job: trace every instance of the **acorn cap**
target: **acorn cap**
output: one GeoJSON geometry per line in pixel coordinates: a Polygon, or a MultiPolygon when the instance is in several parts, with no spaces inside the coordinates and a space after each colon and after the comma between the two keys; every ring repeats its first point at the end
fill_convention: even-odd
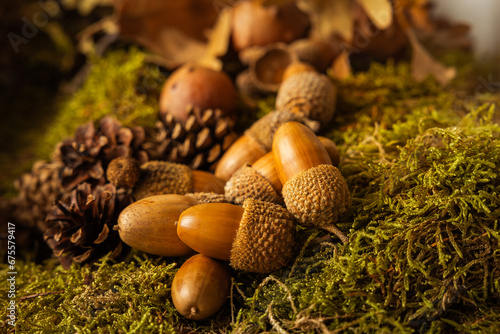
{"type": "Polygon", "coordinates": [[[295,121],[303,123],[314,131],[319,131],[319,124],[304,117],[295,113],[285,110],[275,110],[262,117],[254,123],[251,127],[246,130],[245,134],[257,140],[264,148],[268,153],[271,149],[274,135],[277,129],[283,124],[290,121],[295,121]]]}
{"type": "Polygon", "coordinates": [[[228,203],[224,194],[219,194],[211,192],[195,192],[193,193],[188,193],[184,195],[188,197],[196,200],[198,204],[211,203],[228,203]]]}
{"type": "MultiPolygon", "coordinates": [[[[299,173],[285,183],[282,192],[287,209],[294,216],[298,223],[304,226],[309,226],[322,228],[339,235],[331,229],[337,229],[334,224],[342,215],[346,213],[351,203],[351,196],[346,182],[340,172],[335,166],[323,164],[310,168],[299,173]]],[[[347,239],[342,241],[347,243],[347,239]]]]}
{"type": "Polygon", "coordinates": [[[332,120],[335,111],[337,91],[330,79],[326,75],[313,72],[304,72],[291,76],[283,81],[277,93],[276,100],[276,110],[285,111],[301,115],[312,120],[319,121],[322,127],[332,120]]]}
{"type": "Polygon", "coordinates": [[[106,171],[106,176],[109,182],[111,182],[117,188],[133,188],[140,176],[141,172],[140,168],[139,163],[136,159],[129,157],[119,157],[112,160],[109,164],[106,171]]]}
{"type": "Polygon", "coordinates": [[[243,166],[233,174],[233,175],[225,185],[225,195],[227,200],[239,205],[243,203],[247,198],[251,198],[282,205],[284,205],[283,199],[276,191],[268,180],[266,179],[253,168],[250,166],[243,166]]]}
{"type": "Polygon", "coordinates": [[[244,212],[234,241],[232,247],[230,258],[230,264],[234,269],[257,273],[268,273],[276,270],[286,265],[292,257],[293,253],[295,225],[293,218],[287,210],[278,205],[249,198],[243,202],[244,212]]]}
{"type": "Polygon", "coordinates": [[[149,161],[141,166],[141,176],[133,190],[133,195],[136,201],[137,200],[150,196],[162,194],[185,194],[193,191],[193,180],[192,171],[189,166],[165,161],[149,161]]]}

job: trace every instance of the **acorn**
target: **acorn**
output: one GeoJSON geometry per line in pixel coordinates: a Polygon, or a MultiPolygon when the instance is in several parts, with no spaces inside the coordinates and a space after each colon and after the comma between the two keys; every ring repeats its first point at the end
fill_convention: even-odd
{"type": "Polygon", "coordinates": [[[165,161],[150,161],[145,163],[140,167],[141,175],[138,181],[133,188],[133,195],[136,200],[155,195],[164,194],[184,194],[194,192],[212,192],[220,194],[224,194],[224,188],[225,182],[218,178],[210,172],[192,169],[186,165],[165,161]]]}
{"type": "Polygon", "coordinates": [[[208,109],[220,109],[224,115],[229,117],[234,120],[236,116],[235,112],[237,100],[237,95],[235,87],[229,76],[225,73],[221,71],[217,71],[210,68],[195,64],[186,64],[173,72],[166,81],[162,89],[159,101],[159,115],[162,120],[166,119],[167,115],[172,115],[176,121],[185,126],[189,116],[188,110],[193,110],[198,123],[202,123],[202,112],[208,109]]]}
{"type": "Polygon", "coordinates": [[[311,65],[319,72],[324,72],[331,64],[334,59],[340,52],[340,47],[335,43],[328,43],[320,40],[316,40],[309,38],[302,38],[304,39],[299,39],[293,42],[289,45],[288,50],[295,55],[298,61],[311,65]]]}
{"type": "MultiPolygon", "coordinates": [[[[225,196],[228,201],[237,204],[241,204],[248,197],[277,204],[284,205],[283,199],[281,195],[282,185],[275,167],[273,153],[269,152],[257,160],[250,166],[246,165],[237,170],[230,179],[226,183],[225,188],[225,196]]],[[[340,154],[337,147],[333,141],[328,138],[322,136],[318,136],[321,142],[326,149],[329,156],[334,166],[338,166],[340,159],[340,154]]]]}
{"type": "Polygon", "coordinates": [[[337,92],[336,88],[332,82],[326,75],[313,72],[304,72],[291,76],[283,81],[277,93],[276,100],[276,109],[282,111],[286,111],[300,115],[309,119],[319,121],[322,127],[328,124],[332,120],[335,111],[337,92]]]}
{"type": "Polygon", "coordinates": [[[196,254],[184,262],[175,275],[172,284],[171,291],[172,301],[177,311],[183,316],[192,320],[200,320],[208,317],[219,311],[226,302],[229,296],[231,284],[231,279],[229,269],[226,264],[201,254],[196,254]]]}
{"type": "Polygon", "coordinates": [[[337,235],[344,243],[348,242],[348,238],[334,223],[346,213],[351,203],[351,196],[346,182],[338,169],[332,163],[327,151],[313,131],[298,122],[287,122],[277,130],[273,141],[273,152],[276,169],[283,186],[282,193],[286,207],[300,225],[311,227],[319,227],[337,235]]]}
{"type": "Polygon", "coordinates": [[[220,159],[213,174],[225,182],[241,167],[246,164],[251,164],[271,150],[272,143],[272,139],[277,128],[284,123],[292,120],[304,123],[315,131],[319,130],[319,125],[317,121],[312,121],[303,116],[286,111],[273,111],[262,117],[250,126],[227,150],[220,159]]]}
{"type": "Polygon", "coordinates": [[[240,1],[234,7],[232,13],[232,43],[235,50],[239,52],[244,49],[255,46],[263,46],[272,43],[278,42],[289,43],[306,35],[308,29],[310,24],[307,14],[301,11],[294,2],[288,2],[282,5],[277,5],[265,6],[259,1],[240,1]]]}
{"type": "Polygon", "coordinates": [[[242,207],[232,204],[220,203],[200,204],[189,208],[182,213],[177,224],[177,234],[183,242],[201,254],[221,260],[230,261],[230,265],[235,269],[255,273],[268,273],[276,270],[286,265],[292,257],[292,250],[294,243],[295,224],[293,218],[288,211],[279,205],[248,198],[243,203],[242,207]]]}
{"type": "Polygon", "coordinates": [[[199,204],[195,198],[176,194],[168,194],[166,195],[158,195],[145,198],[128,205],[119,215],[118,222],[113,229],[118,230],[121,240],[128,245],[139,250],[150,254],[173,257],[189,255],[195,252],[180,240],[176,232],[176,227],[175,223],[183,211],[192,206],[199,204]]]}
{"type": "Polygon", "coordinates": [[[317,70],[311,65],[307,63],[299,61],[294,61],[289,64],[285,69],[282,75],[282,81],[286,80],[293,75],[300,73],[307,72],[317,72],[317,70]]]}

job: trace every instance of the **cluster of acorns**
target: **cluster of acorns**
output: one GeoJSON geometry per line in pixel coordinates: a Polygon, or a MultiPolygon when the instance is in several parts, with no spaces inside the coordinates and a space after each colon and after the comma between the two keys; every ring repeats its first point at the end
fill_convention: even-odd
{"type": "Polygon", "coordinates": [[[112,161],[107,170],[107,178],[119,188],[130,189],[136,201],[122,211],[115,227],[124,243],[147,253],[164,256],[187,256],[198,253],[183,264],[174,278],[172,289],[173,304],[181,314],[191,319],[202,319],[215,313],[227,299],[230,283],[227,261],[233,269],[256,273],[267,273],[280,269],[292,259],[297,224],[308,227],[319,227],[334,233],[345,243],[348,238],[334,225],[338,218],[347,211],[351,200],[346,182],[336,167],[340,159],[338,150],[331,140],[316,135],[314,131],[332,119],[335,106],[335,90],[330,80],[322,74],[310,71],[294,75],[284,82],[277,96],[276,109],[256,122],[230,146],[218,163],[214,173],[192,169],[185,165],[164,161],[150,161],[141,165],[132,158],[119,158],[112,161]]]}
{"type": "MultiPolygon", "coordinates": [[[[273,180],[274,186],[266,187],[259,193],[258,183],[252,184],[253,175],[262,175],[246,164],[234,176],[239,179],[227,182],[224,188],[220,188],[221,180],[207,172],[191,171],[191,174],[206,173],[202,181],[197,177],[187,180],[185,184],[197,184],[193,189],[210,188],[219,192],[196,192],[183,195],[169,194],[146,196],[125,208],[120,214],[116,228],[123,242],[135,248],[148,253],[165,256],[186,256],[198,253],[183,264],[174,278],[172,289],[172,299],[177,310],[183,315],[191,319],[202,319],[215,313],[224,303],[227,298],[230,283],[228,267],[223,261],[228,261],[231,267],[237,270],[256,273],[269,273],[286,265],[292,258],[297,223],[306,226],[321,227],[334,232],[346,243],[348,238],[335,227],[335,222],[350,206],[350,195],[345,180],[333,164],[330,155],[322,142],[309,127],[294,121],[288,121],[279,127],[274,136],[271,153],[272,161],[268,161],[267,176],[273,180]],[[277,183],[282,185],[283,206],[264,199],[268,190],[276,192],[277,183]],[[251,168],[254,174],[245,179],[236,175],[251,168]],[[234,204],[233,199],[235,187],[240,205],[234,204]],[[243,180],[248,180],[249,191],[245,193],[243,180]]],[[[187,171],[184,166],[166,162],[154,162],[170,169],[164,176],[166,183],[179,181],[187,171]]],[[[131,173],[132,168],[120,168],[115,171],[126,171],[137,180],[144,177],[145,166],[143,166],[131,173]],[[143,173],[136,173],[142,169],[143,173]]],[[[115,175],[110,178],[114,180],[119,176],[115,175]]],[[[123,172],[120,177],[127,178],[123,172]]]]}

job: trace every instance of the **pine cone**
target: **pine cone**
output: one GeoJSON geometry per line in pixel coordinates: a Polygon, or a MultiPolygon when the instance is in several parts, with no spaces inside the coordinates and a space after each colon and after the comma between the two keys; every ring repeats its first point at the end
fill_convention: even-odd
{"type": "Polygon", "coordinates": [[[81,126],[77,129],[73,140],[66,140],[61,143],[56,151],[55,161],[58,161],[64,165],[61,171],[62,184],[65,190],[70,190],[74,188],[79,184],[86,182],[96,185],[106,184],[105,171],[110,161],[117,157],[134,157],[142,163],[148,160],[148,154],[140,148],[145,139],[145,130],[141,127],[128,128],[120,125],[122,124],[110,116],[106,116],[101,119],[97,130],[91,122],[81,126]]]}
{"type": "Polygon", "coordinates": [[[212,170],[224,151],[235,141],[238,136],[234,131],[234,122],[219,109],[208,109],[201,111],[191,108],[187,111],[188,117],[184,127],[181,122],[177,122],[174,117],[168,114],[156,123],[156,137],[143,145],[151,160],[161,160],[185,164],[189,166],[193,169],[208,170],[212,170]]]}
{"type": "Polygon", "coordinates": [[[62,194],[63,190],[59,175],[63,166],[61,162],[53,162],[37,161],[34,164],[30,173],[24,174],[14,183],[19,193],[17,197],[12,200],[13,208],[13,216],[15,220],[26,226],[36,227],[41,231],[45,230],[45,219],[47,214],[53,206],[55,200],[62,194]]]}
{"type": "Polygon", "coordinates": [[[61,200],[57,201],[47,219],[48,226],[44,233],[44,238],[46,242],[53,251],[54,255],[59,258],[63,267],[67,269],[71,266],[72,262],[79,263],[91,263],[109,253],[109,259],[115,259],[124,255],[130,248],[121,242],[118,232],[113,229],[121,210],[131,203],[130,197],[122,197],[116,192],[116,188],[110,183],[93,187],[88,183],[81,183],[74,190],[65,194],[61,200]]]}

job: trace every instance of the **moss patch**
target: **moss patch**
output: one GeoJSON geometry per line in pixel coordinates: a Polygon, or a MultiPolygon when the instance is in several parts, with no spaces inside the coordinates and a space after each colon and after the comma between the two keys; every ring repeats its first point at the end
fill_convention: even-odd
{"type": "MultiPolygon", "coordinates": [[[[350,243],[343,245],[326,233],[318,230],[302,230],[295,260],[289,266],[267,276],[234,272],[230,301],[218,314],[204,321],[194,322],[180,317],[171,305],[170,286],[173,276],[183,259],[151,258],[141,254],[119,263],[100,262],[93,266],[74,267],[66,272],[52,261],[39,265],[29,262],[18,262],[16,283],[17,293],[18,331],[27,330],[67,332],[136,333],[153,332],[312,333],[341,332],[364,333],[445,333],[449,332],[496,333],[500,331],[500,229],[499,225],[500,209],[500,140],[499,111],[494,104],[484,102],[499,100],[496,94],[476,95],[468,89],[468,73],[463,74],[451,87],[441,88],[431,79],[419,84],[412,81],[408,64],[373,65],[369,71],[338,83],[340,95],[336,120],[324,133],[338,143],[343,157],[340,168],[349,185],[353,198],[352,211],[337,225],[349,234],[350,243]]],[[[6,290],[7,265],[1,264],[0,289],[6,290]]],[[[0,315],[4,320],[7,300],[2,298],[0,315]]],[[[269,108],[261,106],[261,114],[266,113],[269,108]]],[[[12,330],[5,322],[3,327],[12,330]]]]}

